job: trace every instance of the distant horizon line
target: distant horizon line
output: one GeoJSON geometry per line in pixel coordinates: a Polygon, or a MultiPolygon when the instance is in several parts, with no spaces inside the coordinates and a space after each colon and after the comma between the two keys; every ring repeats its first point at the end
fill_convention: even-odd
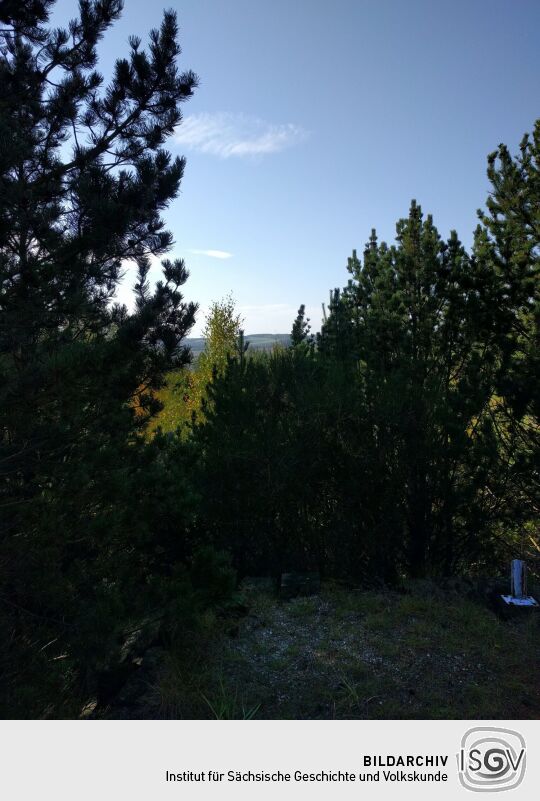
{"type": "MultiPolygon", "coordinates": [[[[244,334],[245,337],[264,336],[272,337],[276,337],[291,336],[290,332],[276,333],[261,332],[261,333],[244,334]]],[[[186,339],[205,339],[205,337],[201,335],[201,336],[186,337],[186,339]]]]}

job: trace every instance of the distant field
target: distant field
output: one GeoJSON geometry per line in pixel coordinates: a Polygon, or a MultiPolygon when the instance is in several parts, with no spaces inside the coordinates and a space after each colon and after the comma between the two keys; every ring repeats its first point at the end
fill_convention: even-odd
{"type": "MultiPolygon", "coordinates": [[[[249,350],[270,350],[276,344],[281,344],[287,346],[290,344],[290,334],[255,334],[253,335],[248,335],[244,338],[249,344],[249,350]]],[[[204,349],[205,340],[201,337],[197,338],[188,338],[184,341],[191,347],[195,360],[204,349]]]]}

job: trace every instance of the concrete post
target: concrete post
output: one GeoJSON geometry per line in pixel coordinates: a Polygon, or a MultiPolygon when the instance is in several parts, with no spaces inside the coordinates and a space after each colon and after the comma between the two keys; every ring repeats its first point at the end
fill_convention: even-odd
{"type": "Polygon", "coordinates": [[[511,593],[513,597],[522,599],[527,594],[526,577],[526,566],[524,560],[514,559],[511,563],[511,593]]]}

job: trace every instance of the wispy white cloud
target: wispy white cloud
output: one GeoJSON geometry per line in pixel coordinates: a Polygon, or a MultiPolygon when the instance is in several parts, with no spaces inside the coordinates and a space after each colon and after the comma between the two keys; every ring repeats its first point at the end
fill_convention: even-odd
{"type": "Polygon", "coordinates": [[[209,257],[219,259],[227,259],[232,258],[233,254],[229,252],[221,250],[207,249],[190,249],[189,251],[191,254],[208,256],[209,257]]]}
{"type": "Polygon", "coordinates": [[[223,158],[236,157],[249,157],[277,153],[305,139],[307,132],[302,128],[292,123],[272,124],[248,115],[222,112],[218,113],[201,113],[187,116],[175,131],[176,142],[186,148],[223,158]]]}

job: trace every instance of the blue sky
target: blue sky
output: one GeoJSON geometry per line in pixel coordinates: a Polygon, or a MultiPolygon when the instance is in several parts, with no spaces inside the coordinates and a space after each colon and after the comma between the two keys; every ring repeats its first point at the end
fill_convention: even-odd
{"type": "MultiPolygon", "coordinates": [[[[453,227],[468,245],[476,223],[476,209],[484,203],[488,187],[485,172],[487,154],[503,141],[514,150],[540,114],[540,3],[536,0],[333,0],[171,0],[167,3],[126,0],[123,17],[108,33],[100,47],[100,69],[106,75],[116,57],[126,53],[128,35],[139,34],[145,42],[147,31],[159,24],[162,8],[175,8],[181,25],[182,69],[194,69],[201,81],[193,99],[183,106],[184,120],[168,148],[188,158],[180,196],[165,215],[176,242],[172,255],[184,257],[191,273],[184,294],[202,306],[194,335],[200,331],[208,304],[232,292],[249,333],[288,332],[300,303],[305,303],[316,330],[329,289],[347,283],[346,261],[353,247],[361,251],[373,226],[387,242],[394,238],[396,219],[406,215],[411,198],[417,199],[445,237],[453,227]]],[[[76,0],[58,0],[54,21],[64,21],[75,13],[76,0]]],[[[129,301],[131,277],[128,271],[120,298],[129,301]]]]}

